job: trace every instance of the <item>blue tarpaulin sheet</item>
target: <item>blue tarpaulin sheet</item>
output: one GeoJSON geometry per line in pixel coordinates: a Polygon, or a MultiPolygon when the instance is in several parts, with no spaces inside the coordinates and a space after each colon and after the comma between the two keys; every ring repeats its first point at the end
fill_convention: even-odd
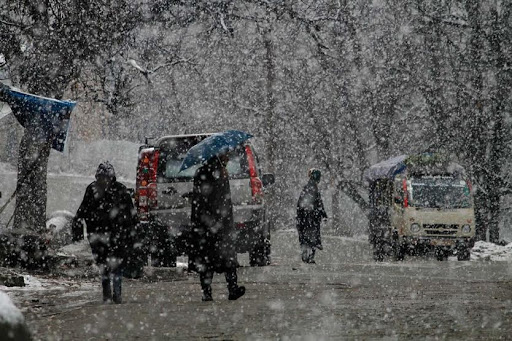
{"type": "Polygon", "coordinates": [[[401,155],[378,163],[373,165],[367,169],[364,173],[364,178],[366,182],[371,182],[375,181],[379,179],[392,179],[398,174],[405,170],[406,167],[405,162],[407,155],[401,155]]]}
{"type": "Polygon", "coordinates": [[[64,150],[65,142],[67,135],[71,113],[77,102],[69,101],[65,101],[29,94],[2,84],[0,87],[0,100],[5,102],[10,106],[13,113],[16,118],[23,127],[30,125],[41,129],[43,133],[41,138],[52,138],[52,148],[61,152],[64,150]]]}

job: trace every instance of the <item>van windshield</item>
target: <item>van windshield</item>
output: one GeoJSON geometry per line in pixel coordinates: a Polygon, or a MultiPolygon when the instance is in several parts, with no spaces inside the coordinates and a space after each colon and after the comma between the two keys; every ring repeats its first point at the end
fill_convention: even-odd
{"type": "MultiPolygon", "coordinates": [[[[159,173],[159,181],[163,182],[170,181],[192,181],[196,170],[201,166],[199,165],[193,166],[181,172],[179,172],[182,162],[188,150],[205,137],[196,137],[173,141],[174,143],[166,145],[162,147],[158,173],[159,173]]],[[[249,169],[244,147],[240,146],[233,151],[229,153],[229,160],[227,168],[230,178],[243,178],[249,176],[249,169]]]]}
{"type": "Polygon", "coordinates": [[[408,187],[409,194],[410,206],[421,208],[447,208],[451,209],[456,208],[467,208],[471,207],[470,190],[465,180],[448,177],[424,177],[420,178],[412,178],[408,187]]]}

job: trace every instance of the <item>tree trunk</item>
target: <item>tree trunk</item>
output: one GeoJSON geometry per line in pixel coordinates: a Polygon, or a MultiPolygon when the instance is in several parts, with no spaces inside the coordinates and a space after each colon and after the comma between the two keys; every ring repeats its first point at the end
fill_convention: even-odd
{"type": "MultiPolygon", "coordinates": [[[[264,119],[264,134],[266,149],[266,167],[270,173],[274,174],[276,173],[275,154],[277,146],[275,128],[275,97],[274,93],[275,85],[275,52],[271,34],[272,30],[269,23],[269,28],[264,28],[263,41],[266,55],[265,59],[266,77],[266,115],[264,119]]],[[[276,190],[280,185],[278,182],[277,184],[268,188],[267,193],[268,212],[269,220],[273,224],[276,220],[278,213],[276,212],[281,212],[280,204],[276,198],[276,190]]]]}
{"type": "Polygon", "coordinates": [[[486,240],[487,229],[489,224],[488,217],[489,200],[487,192],[487,182],[485,170],[486,164],[487,136],[484,121],[482,98],[483,81],[481,68],[482,56],[482,31],[480,15],[480,0],[468,0],[466,3],[466,9],[468,13],[468,22],[471,28],[471,36],[469,44],[469,51],[470,69],[474,71],[471,77],[471,82],[474,93],[473,98],[473,107],[469,108],[470,129],[471,131],[470,137],[471,143],[468,144],[467,155],[471,160],[470,172],[478,184],[475,202],[476,236],[478,240],[486,240]]]}
{"type": "Polygon", "coordinates": [[[344,229],[341,225],[340,204],[340,198],[341,192],[340,188],[336,184],[337,180],[335,178],[333,182],[335,184],[332,189],[331,198],[331,214],[332,230],[341,235],[345,235],[349,232],[344,229]]]}
{"type": "Polygon", "coordinates": [[[29,126],[25,131],[20,144],[18,160],[18,179],[16,191],[16,204],[14,214],[14,229],[23,228],[38,233],[45,229],[46,213],[47,187],[47,167],[51,144],[51,139],[41,139],[41,132],[37,129],[29,126]]]}
{"type": "Polygon", "coordinates": [[[495,20],[492,26],[492,34],[489,35],[489,40],[495,63],[497,86],[495,98],[493,98],[494,103],[493,108],[493,115],[494,121],[489,163],[489,241],[495,243],[499,243],[499,221],[501,210],[501,190],[503,186],[502,175],[502,171],[505,147],[503,142],[505,137],[504,121],[506,100],[510,87],[510,77],[505,69],[507,62],[507,56],[503,53],[502,44],[506,45],[507,41],[503,41],[502,37],[508,30],[508,24],[511,13],[512,7],[510,4],[503,8],[500,20],[497,11],[494,11],[495,20]]]}
{"type": "Polygon", "coordinates": [[[264,40],[264,46],[266,53],[265,63],[266,71],[266,101],[267,107],[265,121],[264,125],[265,129],[267,167],[270,172],[275,173],[275,161],[276,139],[274,126],[275,122],[275,100],[274,91],[275,79],[274,46],[271,35],[272,30],[270,28],[266,28],[263,36],[264,40]]]}

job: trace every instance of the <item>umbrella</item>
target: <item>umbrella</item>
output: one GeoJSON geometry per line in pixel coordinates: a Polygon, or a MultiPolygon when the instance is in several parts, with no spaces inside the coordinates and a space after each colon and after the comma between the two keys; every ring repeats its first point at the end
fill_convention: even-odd
{"type": "Polygon", "coordinates": [[[253,135],[242,131],[234,130],[231,130],[220,133],[216,133],[206,138],[191,148],[190,149],[185,156],[180,168],[180,172],[195,165],[203,163],[216,156],[224,154],[234,149],[239,145],[253,136],[253,135]]]}

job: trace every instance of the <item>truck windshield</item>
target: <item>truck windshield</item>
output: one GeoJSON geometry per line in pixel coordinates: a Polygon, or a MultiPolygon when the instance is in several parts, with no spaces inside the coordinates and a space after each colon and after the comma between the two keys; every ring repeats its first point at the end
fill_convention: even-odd
{"type": "Polygon", "coordinates": [[[423,208],[469,208],[471,205],[470,194],[470,190],[467,184],[464,180],[447,177],[427,177],[423,178],[414,178],[410,180],[409,192],[410,206],[414,207],[423,208]]]}

